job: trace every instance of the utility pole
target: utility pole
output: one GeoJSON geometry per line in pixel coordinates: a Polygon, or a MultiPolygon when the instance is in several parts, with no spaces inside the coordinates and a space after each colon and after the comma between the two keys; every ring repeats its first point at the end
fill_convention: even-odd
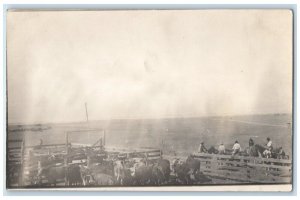
{"type": "Polygon", "coordinates": [[[85,105],[86,113],[87,123],[89,121],[88,117],[87,104],[86,102],[85,105]]]}

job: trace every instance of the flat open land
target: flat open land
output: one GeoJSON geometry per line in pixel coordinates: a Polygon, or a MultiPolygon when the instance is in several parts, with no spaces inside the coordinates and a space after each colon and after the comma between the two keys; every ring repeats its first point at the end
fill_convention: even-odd
{"type": "MultiPolygon", "coordinates": [[[[249,137],[254,138],[254,142],[263,145],[266,143],[266,137],[270,137],[273,142],[275,148],[282,146],[285,152],[290,156],[292,152],[292,131],[291,127],[292,119],[292,114],[270,114],[266,115],[254,115],[236,116],[214,117],[188,118],[145,119],[107,120],[85,122],[52,124],[44,124],[26,125],[8,124],[8,139],[11,140],[25,138],[26,145],[38,145],[41,138],[44,144],[56,144],[65,142],[65,132],[87,129],[103,129],[106,133],[106,145],[121,148],[136,148],[140,147],[163,148],[165,155],[169,152],[176,152],[177,155],[187,155],[196,151],[200,142],[204,141],[207,148],[211,146],[217,147],[222,141],[229,150],[231,148],[235,140],[238,140],[244,149],[248,144],[249,137]]],[[[94,144],[102,135],[102,131],[91,133],[74,133],[69,136],[70,143],[94,144]]]]}

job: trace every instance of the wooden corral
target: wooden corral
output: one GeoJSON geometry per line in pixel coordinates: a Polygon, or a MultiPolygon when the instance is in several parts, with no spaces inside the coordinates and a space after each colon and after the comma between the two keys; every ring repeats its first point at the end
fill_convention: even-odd
{"type": "Polygon", "coordinates": [[[197,159],[201,161],[201,166],[200,170],[206,175],[220,179],[229,180],[235,180],[243,183],[291,183],[292,177],[292,161],[288,159],[279,159],[265,158],[245,156],[238,156],[224,155],[201,153],[196,153],[192,156],[197,159]]]}
{"type": "MultiPolygon", "coordinates": [[[[109,147],[105,147],[105,134],[100,137],[101,138],[91,145],[74,143],[70,143],[69,137],[72,132],[67,132],[65,138],[65,143],[59,144],[52,144],[32,146],[26,146],[25,140],[7,141],[13,143],[17,142],[21,144],[16,146],[7,148],[7,185],[10,187],[26,187],[34,186],[36,183],[36,178],[39,168],[39,161],[46,160],[51,156],[51,162],[48,162],[48,166],[43,166],[43,168],[54,167],[65,167],[67,168],[72,165],[81,165],[88,166],[88,162],[101,162],[102,159],[106,159],[115,160],[135,158],[139,157],[151,160],[158,159],[162,156],[161,150],[157,149],[124,149],[109,147]]],[[[67,186],[66,176],[64,179],[57,180],[57,184],[61,186],[67,186]]],[[[38,185],[48,185],[48,181],[46,177],[43,178],[38,185]]],[[[92,131],[90,130],[84,130],[83,132],[92,131]]]]}

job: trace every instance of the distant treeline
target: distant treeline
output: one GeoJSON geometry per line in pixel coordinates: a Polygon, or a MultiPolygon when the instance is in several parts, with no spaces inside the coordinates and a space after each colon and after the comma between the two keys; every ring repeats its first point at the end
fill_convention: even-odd
{"type": "Polygon", "coordinates": [[[26,126],[18,125],[13,127],[9,127],[8,130],[10,132],[18,132],[33,131],[38,132],[50,129],[52,128],[49,126],[43,126],[40,124],[36,124],[38,125],[26,126]]]}

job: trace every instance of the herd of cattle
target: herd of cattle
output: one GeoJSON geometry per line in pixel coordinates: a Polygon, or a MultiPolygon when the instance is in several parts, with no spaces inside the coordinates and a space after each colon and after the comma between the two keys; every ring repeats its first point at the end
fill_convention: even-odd
{"type": "Polygon", "coordinates": [[[121,159],[116,158],[86,159],[89,161],[82,163],[70,163],[66,166],[63,162],[63,158],[49,156],[38,160],[38,165],[37,169],[32,176],[31,185],[29,186],[38,187],[65,186],[69,187],[76,186],[93,186],[143,186],[160,185],[197,184],[210,181],[211,180],[200,172],[200,161],[189,155],[186,160],[175,159],[171,162],[167,159],[160,158],[151,160],[144,157],[121,159]]]}

